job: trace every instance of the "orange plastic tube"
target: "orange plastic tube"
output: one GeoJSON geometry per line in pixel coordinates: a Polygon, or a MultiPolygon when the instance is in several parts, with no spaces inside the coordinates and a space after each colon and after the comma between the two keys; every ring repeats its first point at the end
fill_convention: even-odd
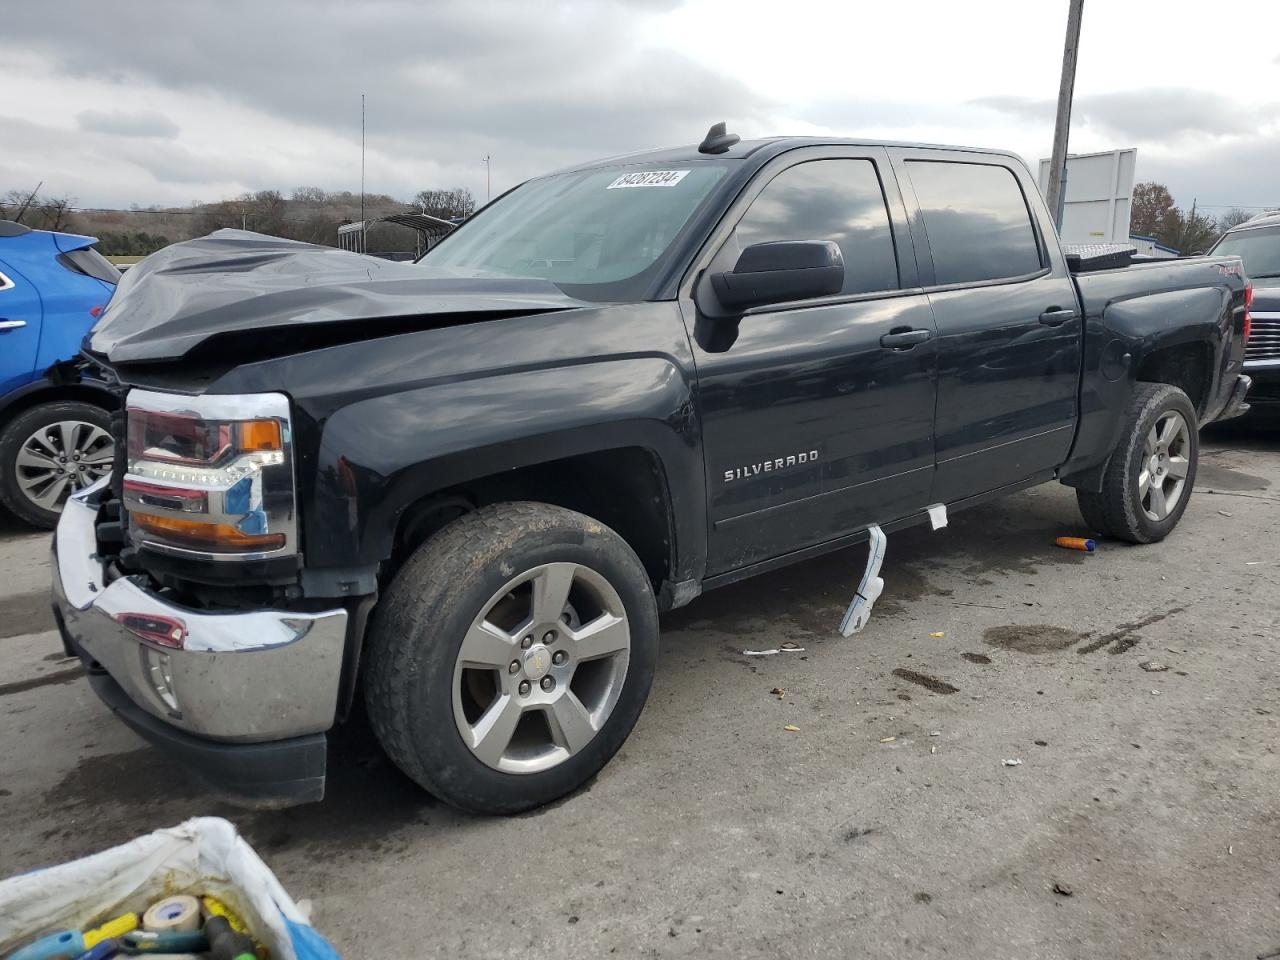
{"type": "Polygon", "coordinates": [[[1089,538],[1067,537],[1056,537],[1056,545],[1063,548],[1076,550],[1086,552],[1094,552],[1095,548],[1095,541],[1089,538]]]}

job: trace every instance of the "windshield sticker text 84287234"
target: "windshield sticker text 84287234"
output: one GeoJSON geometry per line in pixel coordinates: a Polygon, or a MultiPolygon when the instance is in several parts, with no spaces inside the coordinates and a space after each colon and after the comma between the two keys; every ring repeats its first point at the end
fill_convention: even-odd
{"type": "Polygon", "coordinates": [[[607,189],[614,189],[640,187],[672,187],[679,183],[690,171],[686,170],[669,170],[665,171],[647,171],[630,173],[620,176],[608,185],[607,189]]]}

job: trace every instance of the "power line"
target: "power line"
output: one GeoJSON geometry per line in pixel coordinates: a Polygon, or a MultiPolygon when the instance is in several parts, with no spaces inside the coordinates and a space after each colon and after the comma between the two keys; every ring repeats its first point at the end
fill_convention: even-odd
{"type": "Polygon", "coordinates": [[[1280,209],[1280,203],[1259,205],[1224,203],[1207,203],[1198,205],[1201,207],[1250,210],[1254,209],[1259,210],[1269,210],[1280,209]]]}

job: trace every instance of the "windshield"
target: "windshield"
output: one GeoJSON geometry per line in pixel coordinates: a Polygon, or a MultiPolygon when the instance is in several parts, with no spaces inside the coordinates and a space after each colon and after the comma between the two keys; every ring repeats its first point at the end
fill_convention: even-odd
{"type": "Polygon", "coordinates": [[[724,163],[699,162],[617,166],[565,173],[527,182],[476,215],[425,256],[424,263],[464,275],[495,275],[549,280],[569,295],[597,302],[641,299],[662,267],[674,241],[728,168],[724,163]]]}
{"type": "Polygon", "coordinates": [[[1212,251],[1211,255],[1235,255],[1242,258],[1247,277],[1280,277],[1280,226],[1243,230],[1226,235],[1212,251]]]}

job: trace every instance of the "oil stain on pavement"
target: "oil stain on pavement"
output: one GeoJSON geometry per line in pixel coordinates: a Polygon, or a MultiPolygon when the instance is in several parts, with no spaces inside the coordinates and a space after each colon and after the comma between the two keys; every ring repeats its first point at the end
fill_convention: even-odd
{"type": "Polygon", "coordinates": [[[892,671],[893,675],[907,681],[939,694],[953,694],[959,692],[959,688],[938,678],[912,670],[904,668],[897,668],[892,671]]]}
{"type": "Polygon", "coordinates": [[[1136,621],[1122,624],[1114,630],[1096,639],[1078,650],[1079,654],[1090,654],[1109,645],[1108,653],[1113,654],[1124,653],[1136,646],[1139,641],[1135,634],[1142,629],[1188,609],[1184,605],[1151,615],[1136,621]]]}
{"type": "Polygon", "coordinates": [[[1084,639],[1088,635],[1056,626],[1043,624],[1008,625],[989,628],[984,633],[984,642],[992,646],[1021,653],[1040,654],[1056,652],[1070,647],[1084,639]]]}

